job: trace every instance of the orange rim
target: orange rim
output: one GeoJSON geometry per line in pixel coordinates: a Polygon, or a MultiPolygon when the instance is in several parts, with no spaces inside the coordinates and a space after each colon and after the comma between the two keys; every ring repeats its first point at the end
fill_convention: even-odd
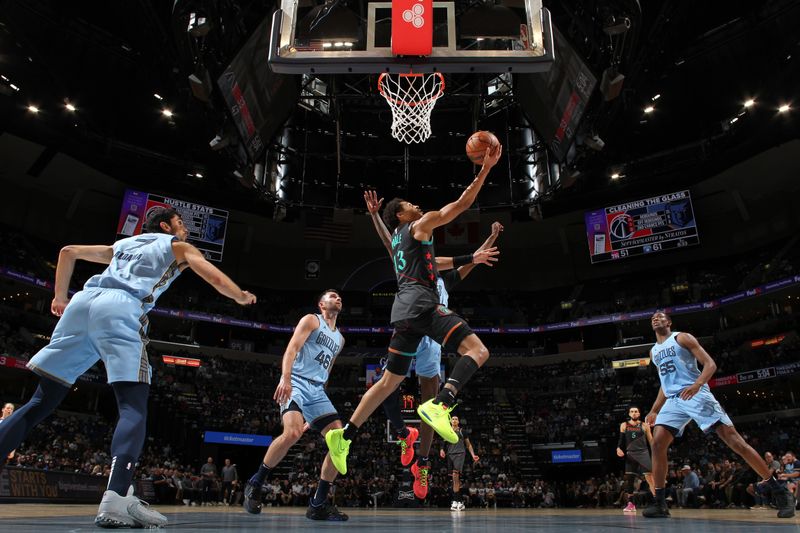
{"type": "MultiPolygon", "coordinates": [[[[413,107],[420,105],[424,105],[437,100],[441,97],[445,89],[445,81],[443,75],[438,72],[432,73],[439,78],[439,90],[436,95],[424,100],[407,102],[407,101],[395,99],[389,96],[384,92],[383,83],[384,77],[391,75],[385,72],[380,74],[378,84],[379,92],[386,100],[395,105],[413,107]]],[[[402,78],[409,77],[420,77],[425,76],[425,74],[417,73],[406,73],[397,75],[402,78]]]]}

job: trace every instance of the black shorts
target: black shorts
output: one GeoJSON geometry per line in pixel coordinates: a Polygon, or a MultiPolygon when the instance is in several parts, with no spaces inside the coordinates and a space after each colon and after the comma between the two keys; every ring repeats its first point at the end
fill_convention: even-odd
{"type": "Polygon", "coordinates": [[[465,458],[465,453],[459,453],[457,454],[448,454],[447,457],[448,466],[448,470],[452,472],[455,471],[460,473],[463,469],[465,458]]]}
{"type": "Polygon", "coordinates": [[[640,475],[652,472],[652,464],[650,454],[646,451],[633,451],[626,454],[625,474],[633,474],[640,475]]]}
{"type": "Polygon", "coordinates": [[[400,320],[394,323],[394,332],[390,342],[389,353],[399,355],[412,356],[416,354],[418,346],[423,337],[429,337],[444,348],[457,349],[465,338],[473,333],[465,320],[441,304],[415,318],[400,320]]]}

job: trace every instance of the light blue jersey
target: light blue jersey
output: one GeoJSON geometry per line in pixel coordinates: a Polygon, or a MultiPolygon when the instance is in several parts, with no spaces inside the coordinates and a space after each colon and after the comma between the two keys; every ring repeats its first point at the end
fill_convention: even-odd
{"type": "Polygon", "coordinates": [[[161,233],[149,233],[119,240],[113,244],[113,257],[105,271],[88,279],[83,289],[121,289],[142,302],[142,314],[149,312],[154,306],[157,299],[171,284],[180,273],[172,248],[172,243],[178,237],[161,233]]]}
{"type": "Polygon", "coordinates": [[[659,371],[662,390],[667,399],[656,418],[656,424],[671,428],[676,436],[681,436],[689,421],[694,420],[703,432],[708,432],[718,424],[733,425],[732,421],[711,392],[707,384],[703,385],[695,396],[685,401],[679,395],[681,391],[695,383],[701,374],[696,359],[690,351],[677,343],[676,337],[680,332],[673,332],[663,343],[655,344],[651,350],[651,361],[659,371]]]}
{"type": "MultiPolygon", "coordinates": [[[[683,347],[676,341],[676,336],[681,332],[674,332],[661,344],[656,343],[651,350],[651,361],[658,369],[662,390],[667,398],[678,394],[684,389],[694,384],[701,374],[697,364],[697,360],[689,350],[683,347]]],[[[708,385],[704,384],[701,390],[710,391],[708,385]]]]}
{"type": "Polygon", "coordinates": [[[318,383],[325,383],[328,379],[330,366],[334,358],[339,352],[343,344],[343,338],[338,329],[333,332],[320,314],[316,314],[319,321],[319,327],[311,332],[295,359],[292,370],[292,376],[299,376],[318,383]]]}

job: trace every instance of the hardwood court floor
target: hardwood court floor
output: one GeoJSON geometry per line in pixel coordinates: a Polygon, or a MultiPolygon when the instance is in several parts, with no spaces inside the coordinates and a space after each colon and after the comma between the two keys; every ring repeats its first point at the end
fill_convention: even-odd
{"type": "MultiPolygon", "coordinates": [[[[673,510],[671,519],[647,519],[639,515],[624,515],[620,510],[570,509],[504,509],[492,510],[472,509],[457,514],[445,509],[342,509],[350,515],[349,522],[339,523],[314,522],[304,517],[305,508],[265,508],[261,515],[249,515],[240,508],[226,507],[199,507],[157,506],[169,519],[168,531],[230,531],[253,533],[266,530],[309,531],[340,529],[349,531],[364,531],[424,533],[439,531],[474,532],[502,532],[531,531],[575,533],[579,532],[642,531],[649,533],[705,533],[800,532],[800,513],[793,519],[776,519],[775,511],[741,510],[673,510]]],[[[0,531],[14,533],[61,531],[79,532],[100,530],[92,524],[97,506],[44,504],[1,504],[0,509],[0,531]]]]}

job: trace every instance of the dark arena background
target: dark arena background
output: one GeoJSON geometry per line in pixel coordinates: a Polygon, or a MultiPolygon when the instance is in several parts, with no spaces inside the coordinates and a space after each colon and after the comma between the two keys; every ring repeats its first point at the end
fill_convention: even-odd
{"type": "MultiPolygon", "coordinates": [[[[400,463],[401,445],[380,406],[352,437],[347,473],[334,480],[324,509],[349,514],[349,522],[325,527],[476,531],[799,531],[794,515],[800,473],[800,306],[800,5],[797,1],[703,2],[636,0],[459,0],[430,5],[429,0],[373,2],[350,0],[150,0],[77,2],[0,0],[0,400],[4,405],[0,444],[20,423],[41,380],[27,362],[52,340],[56,265],[71,253],[67,245],[107,245],[140,233],[154,206],[174,207],[204,258],[259,300],[243,307],[216,291],[189,266],[150,310],[143,367],[152,366],[143,450],[132,463],[135,508],[145,501],[177,531],[312,530],[321,525],[309,519],[327,447],[318,429],[308,429],[261,483],[249,481],[284,428],[276,395],[285,351],[300,318],[318,309],[318,294],[333,287],[343,299],[336,325],[346,340],[324,390],[345,424],[382,371],[393,330],[390,315],[403,263],[390,260],[367,210],[364,193],[373,189],[384,204],[399,196],[429,211],[458,200],[479,170],[465,156],[465,142],[475,130],[493,131],[504,150],[469,209],[431,234],[438,257],[471,255],[495,231],[498,262],[479,266],[450,293],[449,308],[475,331],[490,356],[458,394],[455,414],[478,460],[467,455],[455,493],[444,440],[434,434],[425,500],[414,496],[414,475],[400,463]],[[624,423],[635,405],[645,420],[670,369],[649,360],[660,329],[650,320],[658,310],[670,314],[673,331],[692,333],[716,365],[706,384],[739,433],[771,470],[768,482],[716,434],[722,423],[703,433],[693,421],[668,447],[663,496],[672,517],[651,520],[641,513],[658,503],[645,476],[626,475],[624,423]],[[379,73],[397,76],[410,70],[445,84],[440,94],[392,102],[415,114],[432,101],[429,139],[408,144],[391,137],[392,110],[378,89],[379,73]],[[432,53],[397,54],[402,26],[432,25],[432,53]],[[242,509],[249,482],[257,491],[260,515],[242,509]]],[[[75,381],[56,410],[15,442],[0,471],[0,530],[17,532],[92,530],[112,472],[112,438],[120,413],[102,361],[75,381]]],[[[420,429],[421,388],[412,369],[399,390],[404,421],[420,429]]],[[[113,258],[77,262],[68,287],[77,292],[113,258]]],[[[456,346],[444,345],[440,374],[463,376],[456,346]]],[[[114,263],[138,257],[118,251],[114,263]]],[[[140,361],[135,349],[118,355],[140,361]]]]}

